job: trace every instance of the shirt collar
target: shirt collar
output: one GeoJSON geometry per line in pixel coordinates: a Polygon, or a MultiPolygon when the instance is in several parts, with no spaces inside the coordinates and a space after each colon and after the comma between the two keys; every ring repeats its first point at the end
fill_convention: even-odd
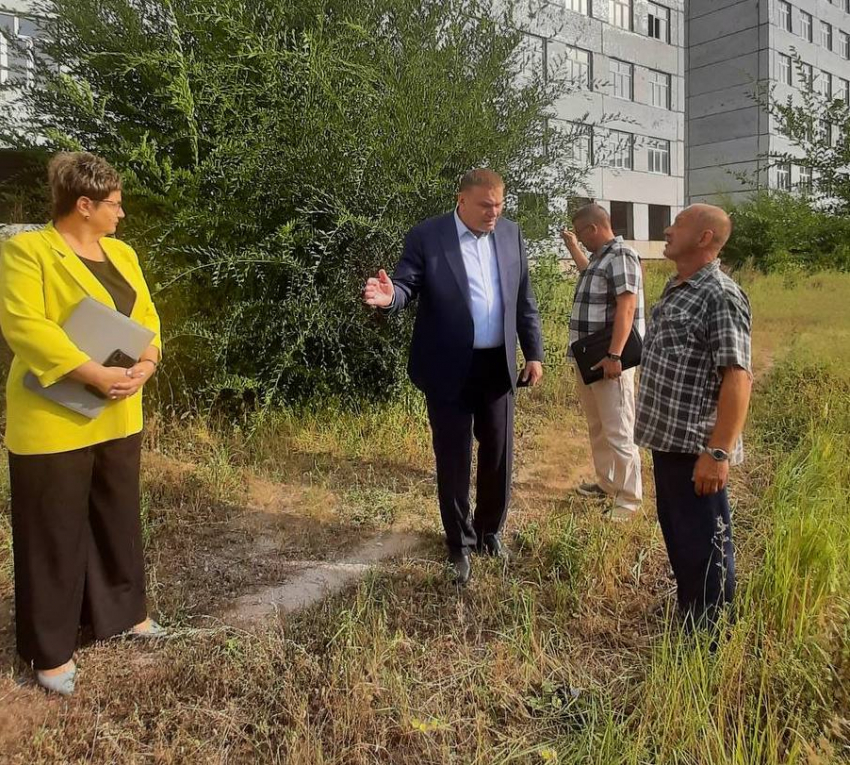
{"type": "MultiPolygon", "coordinates": [[[[698,287],[720,269],[720,258],[716,258],[708,263],[695,273],[679,284],[687,284],[694,287],[698,287]]],[[[677,276],[674,275],[671,279],[671,282],[677,282],[677,276]]]]}
{"type": "Polygon", "coordinates": [[[455,208],[454,215],[459,241],[464,235],[468,234],[477,240],[479,239],[486,238],[490,232],[486,232],[481,234],[477,234],[467,227],[460,217],[457,207],[455,208]]]}
{"type": "Polygon", "coordinates": [[[593,253],[593,257],[599,257],[605,253],[613,244],[624,242],[623,237],[618,235],[612,239],[607,242],[593,253]]]}

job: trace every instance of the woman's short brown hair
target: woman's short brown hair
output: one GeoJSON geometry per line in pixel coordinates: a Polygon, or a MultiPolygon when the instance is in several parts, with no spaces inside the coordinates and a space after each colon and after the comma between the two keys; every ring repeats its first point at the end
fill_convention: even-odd
{"type": "Polygon", "coordinates": [[[72,212],[75,208],[77,201],[80,197],[87,197],[95,201],[103,200],[113,192],[121,189],[121,180],[117,171],[106,160],[87,152],[62,152],[53,157],[48,167],[48,177],[52,198],[52,214],[54,221],[72,212]]]}

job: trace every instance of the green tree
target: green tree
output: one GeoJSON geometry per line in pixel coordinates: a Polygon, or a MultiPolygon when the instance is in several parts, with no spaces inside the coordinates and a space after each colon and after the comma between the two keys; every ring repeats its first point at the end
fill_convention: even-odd
{"type": "Polygon", "coordinates": [[[773,150],[764,155],[770,167],[795,165],[807,171],[811,181],[802,182],[797,191],[819,207],[842,215],[850,213],[850,107],[846,100],[848,93],[831,93],[827,95],[819,89],[821,74],[814,74],[796,52],[792,58],[796,70],[797,94],[779,98],[776,94],[776,86],[761,90],[757,95],[757,100],[775,123],[778,132],[787,138],[790,148],[786,150],[773,150]]]}
{"type": "Polygon", "coordinates": [[[480,0],[56,0],[39,9],[50,22],[36,52],[36,83],[19,94],[19,107],[0,116],[0,142],[45,154],[61,149],[87,149],[104,155],[124,173],[128,215],[122,235],[140,250],[165,320],[171,389],[197,397],[299,402],[315,398],[372,399],[394,395],[403,379],[406,322],[384,321],[362,308],[359,293],[366,276],[397,261],[407,228],[450,207],[461,172],[474,166],[490,166],[505,175],[514,210],[518,192],[567,197],[582,174],[567,158],[572,132],[553,129],[546,115],[571,86],[560,76],[521,78],[523,49],[511,9],[499,12],[480,0]]]}

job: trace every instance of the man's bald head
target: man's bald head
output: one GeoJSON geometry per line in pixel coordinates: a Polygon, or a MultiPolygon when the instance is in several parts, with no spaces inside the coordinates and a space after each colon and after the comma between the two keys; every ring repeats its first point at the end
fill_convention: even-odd
{"type": "Polygon", "coordinates": [[[732,231],[732,222],[729,216],[722,208],[707,204],[693,204],[684,211],[693,217],[693,225],[701,231],[710,231],[712,235],[712,244],[719,252],[727,243],[732,231]]]}
{"type": "Polygon", "coordinates": [[[706,204],[694,204],[681,211],[673,223],[665,232],[666,245],[664,255],[686,271],[693,267],[699,267],[717,258],[730,236],[732,229],[731,220],[725,211],[718,207],[706,204]]]}

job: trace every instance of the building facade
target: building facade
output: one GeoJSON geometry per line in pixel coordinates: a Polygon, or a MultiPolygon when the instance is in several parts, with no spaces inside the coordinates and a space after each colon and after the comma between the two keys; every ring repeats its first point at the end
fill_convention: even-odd
{"type": "Polygon", "coordinates": [[[580,90],[564,97],[556,106],[555,124],[561,122],[567,130],[584,121],[589,122],[575,148],[575,158],[589,165],[586,194],[610,210],[616,232],[633,241],[647,257],[658,256],[663,248],[663,231],[685,202],[684,189],[685,164],[684,3],[680,0],[657,3],[646,0],[558,0],[528,5],[517,15],[525,33],[523,54],[530,74],[549,71],[558,66],[582,86],[580,90]]]}
{"type": "Polygon", "coordinates": [[[16,78],[25,83],[32,67],[31,61],[26,51],[21,52],[17,46],[13,45],[13,41],[23,43],[24,47],[31,45],[38,32],[35,22],[27,13],[29,4],[23,0],[0,0],[0,84],[5,84],[11,79],[16,78]]]}
{"type": "Polygon", "coordinates": [[[759,188],[793,189],[811,184],[810,171],[795,165],[772,167],[763,157],[771,153],[793,151],[778,127],[754,97],[759,89],[774,87],[776,98],[799,97],[800,80],[809,80],[822,94],[850,101],[850,0],[690,0],[687,10],[686,37],[686,197],[689,202],[718,200],[741,201],[759,188]],[[795,64],[794,53],[800,55],[802,70],[795,64]]]}

